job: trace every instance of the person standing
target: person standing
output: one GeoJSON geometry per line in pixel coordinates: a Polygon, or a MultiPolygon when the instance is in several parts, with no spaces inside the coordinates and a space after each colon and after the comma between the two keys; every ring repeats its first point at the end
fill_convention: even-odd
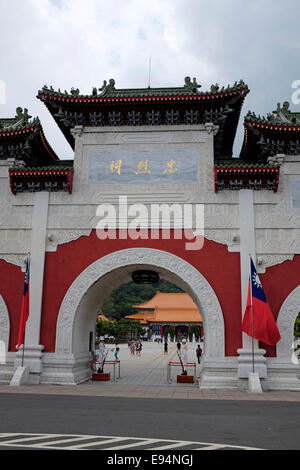
{"type": "Polygon", "coordinates": [[[180,341],[178,339],[177,344],[177,349],[178,353],[180,353],[181,345],[180,341]]]}
{"type": "Polygon", "coordinates": [[[167,354],[168,352],[168,344],[167,340],[165,340],[164,347],[164,354],[167,354]]]}
{"type": "Polygon", "coordinates": [[[105,349],[104,338],[102,337],[100,337],[99,350],[99,367],[98,372],[101,373],[103,372],[103,369],[105,357],[105,349]]]}
{"type": "Polygon", "coordinates": [[[118,356],[119,350],[118,343],[116,343],[115,346],[115,350],[114,357],[115,355],[115,360],[118,361],[118,356]]]}
{"type": "Polygon", "coordinates": [[[199,344],[196,350],[197,360],[198,358],[198,364],[200,364],[201,357],[202,355],[202,349],[200,345],[201,344],[199,344]]]}
{"type": "Polygon", "coordinates": [[[188,348],[187,344],[186,339],[184,339],[182,340],[181,353],[181,359],[183,364],[186,365],[188,361],[188,348]]]}

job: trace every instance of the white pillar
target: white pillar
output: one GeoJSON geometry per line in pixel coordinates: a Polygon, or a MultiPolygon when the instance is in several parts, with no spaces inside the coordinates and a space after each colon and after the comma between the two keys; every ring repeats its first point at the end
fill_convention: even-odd
{"type": "MultiPolygon", "coordinates": [[[[240,259],[241,281],[241,294],[242,306],[241,317],[243,318],[246,306],[248,293],[248,288],[250,269],[250,254],[255,264],[256,262],[255,229],[253,194],[253,190],[239,190],[239,214],[240,236],[240,259]]],[[[238,377],[248,379],[249,373],[253,371],[252,338],[242,332],[242,349],[238,349],[239,358],[238,377]]],[[[258,341],[254,339],[254,356],[255,372],[258,372],[261,378],[265,378],[267,374],[266,365],[266,359],[264,358],[265,350],[258,348],[258,341]]]]}
{"type": "Polygon", "coordinates": [[[26,339],[25,346],[29,344],[35,345],[39,344],[42,300],[43,289],[44,269],[46,238],[48,211],[49,193],[45,191],[35,193],[32,221],[31,251],[30,262],[30,312],[26,327],[26,339]]]}
{"type": "MultiPolygon", "coordinates": [[[[26,325],[25,340],[24,365],[30,369],[29,379],[30,383],[34,384],[39,383],[42,366],[42,353],[43,347],[40,343],[40,330],[42,303],[44,272],[45,250],[48,212],[49,192],[36,192],[34,195],[34,203],[32,219],[32,225],[30,267],[29,298],[29,316],[26,325]]],[[[15,367],[19,366],[21,361],[22,349],[16,355],[15,367]]]]}
{"type": "MultiPolygon", "coordinates": [[[[253,190],[239,190],[239,214],[240,236],[240,259],[241,281],[242,316],[243,316],[246,306],[247,301],[250,263],[249,255],[250,253],[255,264],[256,257],[255,236],[254,210],[253,199],[253,190]]],[[[251,338],[243,332],[243,347],[247,348],[251,347],[251,338]]],[[[257,348],[257,342],[255,339],[255,345],[257,348]]]]}

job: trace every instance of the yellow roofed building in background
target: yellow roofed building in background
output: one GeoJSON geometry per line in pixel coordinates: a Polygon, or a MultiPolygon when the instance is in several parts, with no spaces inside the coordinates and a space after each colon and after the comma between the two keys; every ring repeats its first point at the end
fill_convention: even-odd
{"type": "Polygon", "coordinates": [[[189,295],[185,293],[161,293],[158,290],[154,297],[145,303],[137,305],[133,305],[133,307],[137,312],[131,315],[128,315],[124,318],[139,320],[141,324],[148,327],[153,337],[163,337],[165,326],[172,326],[175,337],[187,336],[191,325],[197,325],[201,327],[201,332],[203,322],[201,314],[198,309],[197,306],[189,295]]]}

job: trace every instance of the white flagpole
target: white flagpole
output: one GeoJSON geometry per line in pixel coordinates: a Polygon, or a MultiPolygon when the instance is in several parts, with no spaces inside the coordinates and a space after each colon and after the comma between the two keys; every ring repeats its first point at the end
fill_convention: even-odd
{"type": "Polygon", "coordinates": [[[148,88],[150,88],[151,71],[151,57],[150,55],[149,62],[149,75],[148,84],[148,88]]]}
{"type": "Polygon", "coordinates": [[[254,363],[254,323],[253,306],[252,287],[252,278],[251,259],[251,254],[249,254],[250,268],[250,290],[251,308],[251,315],[252,333],[252,357],[253,373],[255,372],[254,363]]]}
{"type": "MultiPolygon", "coordinates": [[[[26,267],[25,275],[26,277],[27,266],[28,268],[28,285],[27,289],[29,289],[29,285],[30,267],[30,252],[27,252],[26,267]]],[[[24,330],[23,346],[22,355],[22,360],[21,365],[23,368],[24,363],[25,345],[26,327],[26,323],[25,321],[24,330]]],[[[28,294],[29,296],[29,293],[28,294]]]]}

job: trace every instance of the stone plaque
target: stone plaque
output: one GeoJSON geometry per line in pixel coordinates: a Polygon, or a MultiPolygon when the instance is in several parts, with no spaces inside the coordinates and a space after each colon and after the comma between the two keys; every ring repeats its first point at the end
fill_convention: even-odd
{"type": "Polygon", "coordinates": [[[111,151],[100,150],[96,151],[91,151],[89,155],[88,182],[91,184],[196,184],[198,180],[198,155],[197,150],[185,149],[183,150],[133,150],[111,151]]]}
{"type": "Polygon", "coordinates": [[[300,208],[300,179],[298,180],[292,180],[291,184],[292,198],[292,206],[295,208],[300,208]]]}

